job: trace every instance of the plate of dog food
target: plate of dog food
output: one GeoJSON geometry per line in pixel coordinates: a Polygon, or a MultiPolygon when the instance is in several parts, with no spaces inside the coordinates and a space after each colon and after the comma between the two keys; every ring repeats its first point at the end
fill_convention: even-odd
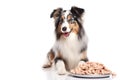
{"type": "Polygon", "coordinates": [[[87,62],[79,64],[76,68],[70,70],[70,72],[69,76],[72,77],[71,80],[112,80],[113,77],[116,76],[112,71],[107,68],[102,64],[97,62],[87,62]]]}

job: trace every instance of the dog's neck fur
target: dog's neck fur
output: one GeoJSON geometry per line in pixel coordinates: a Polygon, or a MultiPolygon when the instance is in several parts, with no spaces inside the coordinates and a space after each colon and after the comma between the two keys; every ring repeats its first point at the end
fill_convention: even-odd
{"type": "Polygon", "coordinates": [[[81,58],[80,56],[81,54],[80,55],[81,47],[83,47],[84,43],[83,45],[83,40],[81,39],[82,40],[78,40],[78,35],[74,33],[70,33],[69,37],[68,37],[65,39],[61,39],[57,40],[53,49],[57,55],[59,51],[60,53],[61,54],[63,59],[65,59],[66,63],[67,61],[68,69],[71,69],[78,65],[79,62],[81,58]]]}

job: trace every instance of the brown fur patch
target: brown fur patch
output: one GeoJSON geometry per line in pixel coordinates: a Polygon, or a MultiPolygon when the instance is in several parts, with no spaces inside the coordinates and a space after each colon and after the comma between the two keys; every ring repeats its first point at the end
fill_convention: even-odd
{"type": "Polygon", "coordinates": [[[53,15],[53,18],[56,20],[59,15],[61,10],[63,9],[59,8],[57,9],[56,9],[53,15]]]}
{"type": "Polygon", "coordinates": [[[79,26],[76,21],[72,24],[69,24],[70,29],[72,29],[72,32],[76,33],[77,35],[79,31],[79,26]]]}
{"type": "Polygon", "coordinates": [[[51,50],[50,51],[47,55],[47,57],[49,61],[45,64],[44,63],[43,68],[47,68],[51,67],[54,60],[55,56],[54,52],[51,50]]]}
{"type": "Polygon", "coordinates": [[[81,53],[81,60],[86,60],[87,58],[87,52],[85,51],[81,53]]]}
{"type": "Polygon", "coordinates": [[[57,55],[57,57],[62,58],[62,53],[61,55],[60,50],[57,55]]]}
{"type": "Polygon", "coordinates": [[[67,18],[69,20],[73,17],[70,15],[68,15],[67,18]]]}
{"type": "MultiPolygon", "coordinates": [[[[79,26],[77,22],[76,21],[72,23],[69,22],[69,26],[71,30],[72,28],[72,32],[76,33],[77,35],[79,31],[79,26]]],[[[72,15],[68,15],[67,19],[69,20],[72,19],[72,15]]]]}
{"type": "Polygon", "coordinates": [[[49,54],[48,52],[48,58],[50,62],[53,62],[54,56],[55,58],[55,52],[54,54],[53,50],[50,50],[49,54]]]}
{"type": "Polygon", "coordinates": [[[57,33],[59,33],[60,35],[61,31],[61,24],[59,24],[59,26],[57,28],[57,33]]]}
{"type": "Polygon", "coordinates": [[[61,17],[64,21],[65,17],[64,16],[61,17]]]}

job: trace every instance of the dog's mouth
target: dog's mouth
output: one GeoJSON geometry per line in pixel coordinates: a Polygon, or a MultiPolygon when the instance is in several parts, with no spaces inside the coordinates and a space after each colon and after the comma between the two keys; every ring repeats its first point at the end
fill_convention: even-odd
{"type": "Polygon", "coordinates": [[[68,37],[70,34],[72,30],[71,28],[70,32],[66,32],[62,33],[65,37],[68,37]]]}
{"type": "Polygon", "coordinates": [[[67,32],[63,33],[64,36],[67,37],[70,35],[70,32],[67,32]]]}

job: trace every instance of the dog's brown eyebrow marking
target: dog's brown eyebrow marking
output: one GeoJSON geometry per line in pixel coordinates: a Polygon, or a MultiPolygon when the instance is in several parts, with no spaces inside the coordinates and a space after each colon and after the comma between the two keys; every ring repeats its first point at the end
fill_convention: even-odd
{"type": "Polygon", "coordinates": [[[63,15],[60,17],[63,19],[65,19],[65,16],[63,15]]]}
{"type": "Polygon", "coordinates": [[[72,19],[72,15],[70,13],[67,17],[68,20],[72,19]]]}

